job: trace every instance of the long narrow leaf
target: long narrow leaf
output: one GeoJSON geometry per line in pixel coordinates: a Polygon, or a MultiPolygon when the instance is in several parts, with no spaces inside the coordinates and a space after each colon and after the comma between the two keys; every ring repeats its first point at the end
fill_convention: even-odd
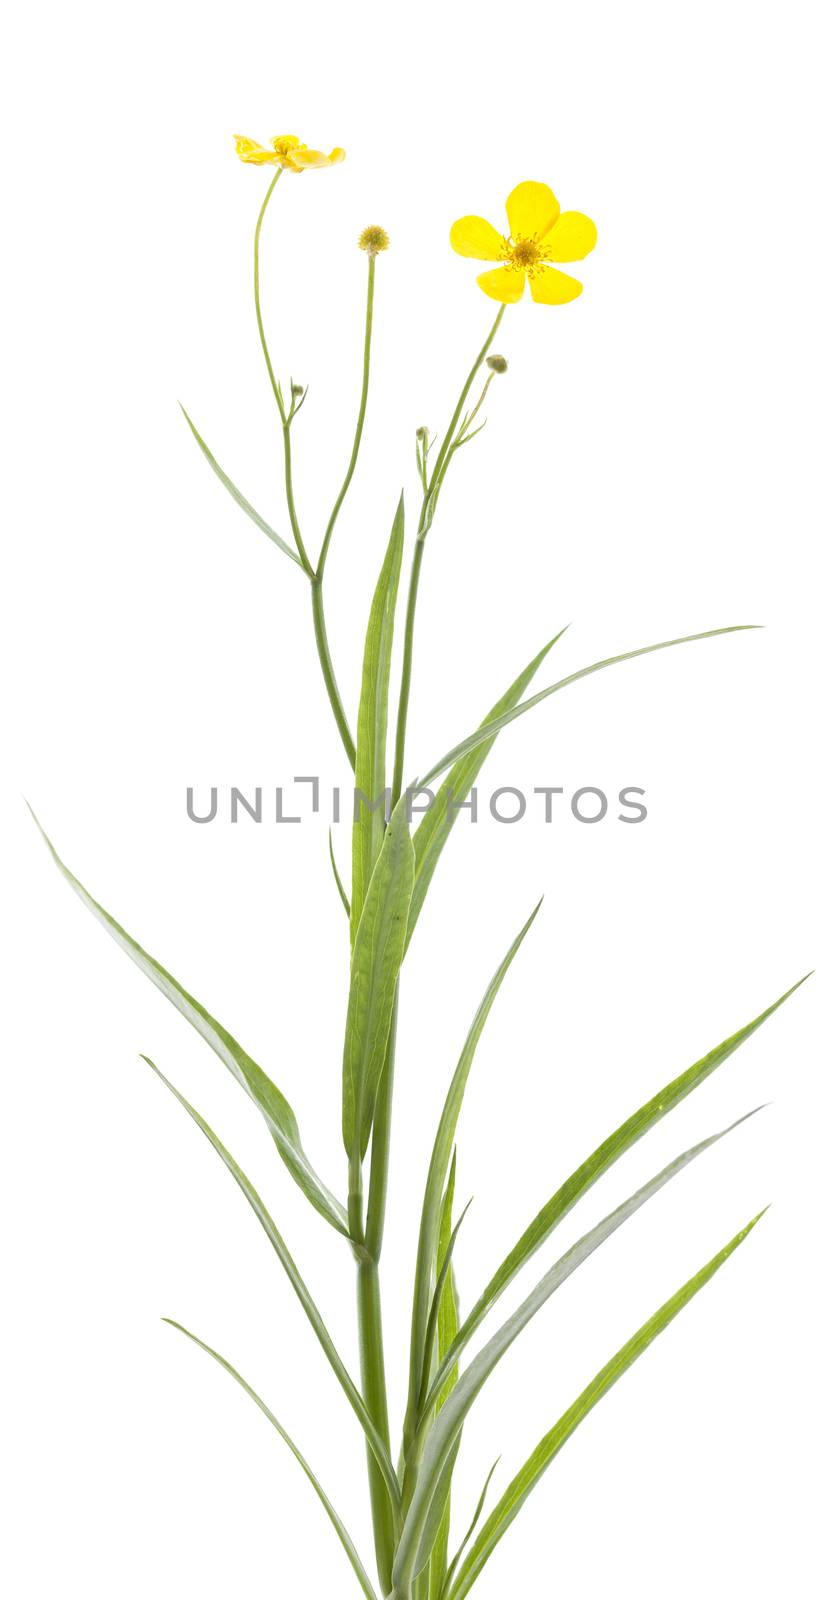
{"type": "Polygon", "coordinates": [[[709,1262],[654,1313],[600,1371],[542,1440],[509,1485],[482,1528],[449,1590],[449,1600],[464,1600],[496,1546],[555,1456],[591,1410],[716,1273],[745,1239],[764,1213],[762,1211],[740,1231],[709,1262]]]}
{"type": "Polygon", "coordinates": [[[405,1587],[431,1554],[425,1540],[431,1524],[431,1503],[440,1489],[445,1468],[468,1413],[490,1375],[522,1331],[560,1286],[622,1225],[687,1166],[740,1123],[739,1122],[689,1148],[584,1235],[550,1268],[527,1298],[482,1349],[460,1377],[433,1424],[424,1447],[418,1479],[401,1535],[393,1575],[395,1584],[404,1592],[405,1587]]]}
{"type": "MultiPolygon", "coordinates": [[[[416,873],[408,926],[408,943],[418,919],[441,853],[449,837],[458,813],[458,809],[467,798],[495,741],[495,734],[476,746],[454,764],[415,831],[416,873]]],[[[489,726],[517,705],[547,655],[566,630],[562,629],[544,646],[491,709],[480,725],[480,730],[489,726]]]]}
{"type": "Polygon", "coordinates": [[[489,722],[461,741],[433,766],[420,782],[420,787],[426,787],[444,770],[499,733],[504,727],[524,714],[558,691],[604,668],[674,646],[743,631],[752,631],[757,625],[734,625],[661,642],[604,659],[579,670],[536,694],[489,722]]]}
{"type": "Polygon", "coordinates": [[[375,1424],[331,1337],[322,1317],[278,1229],[253,1185],[209,1125],[147,1055],[142,1057],[200,1129],[220,1157],[250,1205],[273,1248],[331,1366],[366,1435],[368,1442],[393,1497],[398,1501],[398,1484],[387,1450],[375,1424]]]}
{"type": "MultiPolygon", "coordinates": [[[[465,1212],[453,1229],[452,1218],[456,1178],[456,1155],[454,1151],[441,1211],[437,1257],[438,1275],[433,1308],[437,1313],[437,1348],[439,1361],[443,1358],[458,1332],[458,1302],[452,1258],[457,1233],[465,1212]]],[[[442,1512],[430,1559],[428,1574],[428,1600],[439,1600],[446,1582],[451,1513],[450,1485],[448,1480],[442,1512]]],[[[458,1365],[453,1366],[445,1383],[438,1404],[442,1404],[457,1380],[458,1365]]],[[[430,1377],[430,1363],[426,1356],[425,1371],[430,1377]]]]}
{"type": "Polygon", "coordinates": [[[254,508],[220,466],[182,405],[181,410],[188,425],[205,458],[220,481],[247,516],[292,560],[301,567],[300,557],[296,553],[254,508]]]}
{"type": "Polygon", "coordinates": [[[459,1231],[470,1206],[468,1202],[452,1231],[445,1247],[441,1227],[437,1263],[438,1274],[430,1308],[425,1344],[424,1374],[428,1374],[432,1369],[433,1359],[442,1342],[441,1331],[443,1324],[443,1308],[448,1307],[444,1315],[452,1320],[456,1303],[453,1281],[452,1259],[459,1231]]]}
{"type": "Polygon", "coordinates": [[[465,1089],[480,1037],[504,978],[539,910],[540,902],[534,909],[510,947],[489,985],[471,1025],[448,1091],[434,1142],[425,1188],[420,1225],[414,1292],[411,1339],[411,1357],[408,1405],[408,1430],[415,1424],[423,1374],[423,1357],[443,1194],[465,1089]]]}
{"type": "Polygon", "coordinates": [[[501,1458],[497,1458],[490,1470],[485,1481],[471,1521],[466,1533],[457,1549],[446,1574],[443,1586],[438,1596],[433,1599],[438,1600],[448,1592],[455,1573],[458,1569],[462,1557],[480,1520],[491,1481],[501,1458]]]}
{"type": "Polygon", "coordinates": [[[345,1149],[352,1161],[358,1153],[363,1160],[369,1141],[378,1089],[390,1033],[398,975],[404,953],[408,912],[413,881],[414,859],[407,814],[406,796],[402,796],[386,829],[382,848],[369,884],[353,952],[344,1048],[342,1129],[345,1149]]]}
{"type": "Polygon", "coordinates": [[[256,1392],[230,1363],[216,1351],[178,1322],[170,1318],[163,1318],[164,1322],[181,1333],[216,1361],[241,1387],[271,1423],[287,1446],[310,1482],[326,1512],[347,1555],[348,1559],[367,1600],[377,1600],[377,1596],[346,1528],[305,1458],[288,1433],[256,1392]]]}
{"type": "MultiPolygon", "coordinates": [[[[612,1132],[565,1181],[535,1217],[488,1283],[463,1323],[450,1356],[455,1356],[468,1342],[484,1318],[517,1274],[579,1200],[620,1157],[702,1083],[725,1061],[805,982],[803,978],[753,1020],[721,1043],[661,1089],[612,1132]]],[[[434,1403],[439,1379],[438,1373],[428,1400],[430,1405],[434,1403]]]]}
{"type": "Polygon", "coordinates": [[[236,1080],[245,1090],[264,1118],[285,1164],[298,1185],[320,1214],[339,1232],[347,1233],[346,1212],[312,1167],[303,1149],[295,1114],[283,1094],[229,1032],[151,956],[121,926],[89,893],[63,862],[32,811],[33,817],[57,867],[78,896],[120,947],[208,1043],[236,1080]]]}
{"type": "Polygon", "coordinates": [[[328,831],[328,844],[329,858],[334,878],[335,885],[346,916],[349,921],[351,910],[351,905],[337,866],[333,843],[332,827],[328,831]]]}
{"type": "Polygon", "coordinates": [[[354,942],[371,876],[381,850],[386,824],[384,801],[386,778],[385,768],[389,686],[396,607],[404,544],[404,501],[402,495],[398,504],[387,549],[371,605],[364,650],[362,680],[357,726],[355,774],[356,801],[353,827],[352,854],[351,937],[354,942]]]}

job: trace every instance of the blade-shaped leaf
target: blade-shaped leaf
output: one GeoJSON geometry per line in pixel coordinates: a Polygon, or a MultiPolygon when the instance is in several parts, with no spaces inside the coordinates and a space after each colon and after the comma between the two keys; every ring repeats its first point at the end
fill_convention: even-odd
{"type": "Polygon", "coordinates": [[[325,1219],[342,1234],[347,1232],[346,1212],[312,1167],[303,1149],[295,1116],[291,1107],[276,1085],[239,1044],[173,976],[142,948],[88,892],[62,861],[32,811],[33,817],[59,870],[81,900],[123,950],[207,1042],[245,1090],[264,1117],[284,1163],[306,1196],[325,1219]]]}
{"type": "Polygon", "coordinates": [[[416,1267],[411,1338],[411,1359],[407,1422],[408,1432],[412,1431],[418,1418],[418,1405],[424,1371],[424,1350],[443,1195],[466,1084],[482,1032],[504,978],[539,910],[539,902],[513,942],[488,987],[471,1025],[448,1091],[434,1142],[423,1200],[416,1267]]]}
{"type": "MultiPolygon", "coordinates": [[[[441,853],[448,839],[461,806],[472,788],[495,741],[495,733],[457,761],[436,793],[432,804],[422,818],[413,836],[416,855],[416,873],[408,926],[408,944],[420,913],[441,853]]],[[[563,629],[543,647],[484,718],[480,728],[488,726],[516,706],[549,652],[567,630],[563,629]]]]}
{"type": "Polygon", "coordinates": [[[560,690],[606,667],[679,645],[743,631],[753,631],[758,625],[734,625],[661,642],[604,659],[577,671],[534,695],[481,727],[460,742],[435,764],[420,782],[420,787],[426,787],[444,770],[499,733],[506,725],[520,717],[560,690]]]}
{"type": "Polygon", "coordinates": [[[329,857],[337,891],[347,918],[350,919],[351,906],[336,863],[333,841],[332,827],[328,831],[328,841],[329,857]]]}
{"type": "Polygon", "coordinates": [[[431,1502],[440,1490],[443,1474],[471,1406],[502,1357],[541,1308],[582,1263],[623,1224],[689,1164],[739,1124],[739,1122],[689,1148],[584,1235],[551,1268],[524,1301],[471,1362],[444,1403],[427,1436],[416,1485],[401,1534],[393,1575],[395,1585],[402,1591],[430,1554],[424,1539],[430,1527],[431,1502]]]}
{"type": "Polygon", "coordinates": [[[434,1600],[441,1600],[441,1595],[446,1595],[464,1553],[480,1520],[491,1481],[501,1458],[497,1458],[490,1470],[485,1481],[470,1524],[452,1560],[439,1595],[434,1597],[434,1600]]]}
{"type": "Polygon", "coordinates": [[[188,425],[205,458],[218,478],[239,506],[254,523],[262,531],[292,560],[301,567],[300,557],[255,509],[223,470],[195,426],[185,409],[181,406],[181,410],[188,425]]]}
{"type": "Polygon", "coordinates": [[[354,942],[368,886],[382,846],[386,824],[384,805],[386,778],[385,766],[389,687],[395,616],[404,542],[404,501],[402,495],[396,512],[387,549],[371,605],[364,650],[362,680],[357,727],[355,775],[356,800],[352,844],[351,942],[354,942]]]}
{"type": "Polygon", "coordinates": [[[366,895],[353,952],[344,1048],[342,1129],[345,1148],[351,1160],[366,1153],[392,1019],[397,980],[404,953],[408,912],[413,881],[414,858],[408,820],[406,796],[402,796],[385,831],[384,841],[366,895]]]}
{"type": "MultiPolygon", "coordinates": [[[[431,1315],[436,1311],[438,1360],[443,1358],[458,1332],[458,1303],[452,1259],[457,1233],[467,1209],[453,1229],[452,1217],[456,1177],[456,1155],[454,1151],[441,1211],[437,1257],[437,1281],[431,1315]]],[[[428,1600],[439,1600],[446,1581],[451,1509],[449,1483],[431,1555],[428,1577],[428,1600]]],[[[448,1375],[437,1405],[441,1406],[457,1379],[459,1366],[455,1364],[448,1375]]],[[[425,1372],[430,1376],[430,1363],[427,1355],[429,1336],[426,1346],[425,1372]]]]}
{"type": "Polygon", "coordinates": [[[463,1600],[495,1548],[550,1463],[586,1416],[647,1348],[709,1281],[745,1239],[764,1213],[760,1212],[694,1276],[663,1304],[601,1370],[541,1441],[505,1491],[483,1526],[449,1590],[449,1600],[463,1600]]]}
{"type": "MultiPolygon", "coordinates": [[[[726,1060],[805,982],[805,977],[753,1020],[724,1041],[667,1084],[607,1137],[560,1187],[535,1217],[497,1270],[468,1314],[459,1332],[452,1356],[465,1346],[489,1311],[516,1275],[578,1201],[619,1158],[706,1079],[726,1060]]],[[[432,1407],[436,1392],[435,1382],[427,1401],[432,1407]]]]}
{"type": "Polygon", "coordinates": [[[285,1443],[309,1480],[334,1528],[367,1600],[377,1600],[377,1596],[353,1543],[342,1521],[305,1458],[285,1429],[256,1392],[230,1363],[216,1351],[178,1322],[170,1318],[163,1318],[164,1323],[180,1332],[211,1357],[235,1380],[267,1418],[285,1443]]]}
{"type": "Polygon", "coordinates": [[[368,1442],[393,1497],[398,1501],[398,1484],[387,1450],[359,1391],[351,1377],[330,1335],[322,1316],[270,1214],[250,1181],[209,1125],[148,1056],[142,1057],[200,1129],[220,1157],[252,1208],[277,1256],[331,1366],[366,1435],[368,1442]]]}

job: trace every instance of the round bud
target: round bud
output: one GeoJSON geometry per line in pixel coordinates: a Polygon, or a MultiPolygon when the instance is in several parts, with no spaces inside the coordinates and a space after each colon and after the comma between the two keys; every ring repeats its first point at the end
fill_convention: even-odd
{"type": "Polygon", "coordinates": [[[358,241],[359,248],[372,256],[388,249],[390,242],[388,234],[382,227],[375,225],[370,225],[363,230],[358,241]]]}

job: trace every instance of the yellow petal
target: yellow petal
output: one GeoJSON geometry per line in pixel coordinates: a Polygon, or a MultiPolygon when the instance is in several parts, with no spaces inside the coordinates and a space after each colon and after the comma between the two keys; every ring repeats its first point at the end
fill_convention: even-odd
{"type": "Polygon", "coordinates": [[[452,226],[450,232],[450,243],[455,252],[462,256],[485,261],[497,261],[502,259],[504,250],[504,237],[494,229],[492,225],[479,216],[469,215],[457,220],[452,226]]]}
{"type": "Polygon", "coordinates": [[[561,214],[542,241],[543,258],[550,261],[567,263],[584,259],[597,243],[597,229],[592,220],[583,214],[575,211],[569,211],[561,214]]]}
{"type": "Polygon", "coordinates": [[[477,283],[487,295],[495,300],[506,304],[518,301],[523,295],[525,283],[525,271],[508,266],[497,268],[477,276],[477,283]]]}
{"type": "Polygon", "coordinates": [[[299,145],[299,140],[297,136],[293,135],[274,136],[271,141],[274,150],[278,153],[291,150],[295,148],[299,145]]]}
{"type": "Polygon", "coordinates": [[[278,158],[274,151],[268,151],[255,141],[243,136],[235,135],[235,142],[236,153],[242,161],[252,164],[260,165],[276,162],[278,158]]]}
{"type": "Polygon", "coordinates": [[[558,305],[570,302],[581,294],[583,286],[579,281],[549,266],[540,266],[530,280],[530,291],[535,302],[543,304],[558,305]]]}
{"type": "Polygon", "coordinates": [[[506,205],[511,238],[541,238],[552,226],[559,214],[559,204],[551,189],[545,184],[529,181],[519,183],[509,196],[506,205]]]}
{"type": "Polygon", "coordinates": [[[299,170],[303,170],[326,167],[337,164],[344,159],[345,152],[337,147],[328,155],[302,146],[290,151],[291,164],[299,170]]]}

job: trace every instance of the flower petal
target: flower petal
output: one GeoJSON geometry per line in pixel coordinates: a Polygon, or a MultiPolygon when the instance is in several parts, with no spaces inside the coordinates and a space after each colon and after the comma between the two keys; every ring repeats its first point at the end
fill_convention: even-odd
{"type": "Polygon", "coordinates": [[[504,248],[504,238],[483,218],[473,215],[468,215],[457,220],[452,226],[450,232],[450,243],[455,252],[462,256],[485,261],[497,261],[502,259],[504,248]]]}
{"type": "Polygon", "coordinates": [[[542,237],[552,227],[560,212],[559,204],[551,189],[545,184],[529,181],[525,181],[516,186],[507,199],[506,206],[511,238],[542,237]]]}
{"type": "Polygon", "coordinates": [[[328,155],[321,152],[301,146],[290,151],[290,159],[293,166],[299,170],[303,170],[326,167],[337,164],[343,160],[345,156],[344,150],[337,147],[328,155]]]}
{"type": "Polygon", "coordinates": [[[574,211],[568,211],[561,214],[541,242],[543,258],[550,261],[567,263],[584,259],[594,247],[597,241],[597,230],[593,221],[584,214],[574,211]]]}
{"type": "Polygon", "coordinates": [[[487,271],[477,277],[478,284],[489,297],[506,304],[518,301],[523,295],[525,283],[525,271],[508,266],[487,271]]]}
{"type": "Polygon", "coordinates": [[[536,270],[530,281],[530,290],[534,301],[541,304],[558,305],[570,302],[581,294],[583,286],[579,281],[551,267],[543,265],[536,270]]]}
{"type": "Polygon", "coordinates": [[[242,161],[251,164],[260,165],[277,162],[278,158],[274,151],[269,151],[255,141],[244,136],[235,135],[235,145],[236,153],[242,161]]]}

